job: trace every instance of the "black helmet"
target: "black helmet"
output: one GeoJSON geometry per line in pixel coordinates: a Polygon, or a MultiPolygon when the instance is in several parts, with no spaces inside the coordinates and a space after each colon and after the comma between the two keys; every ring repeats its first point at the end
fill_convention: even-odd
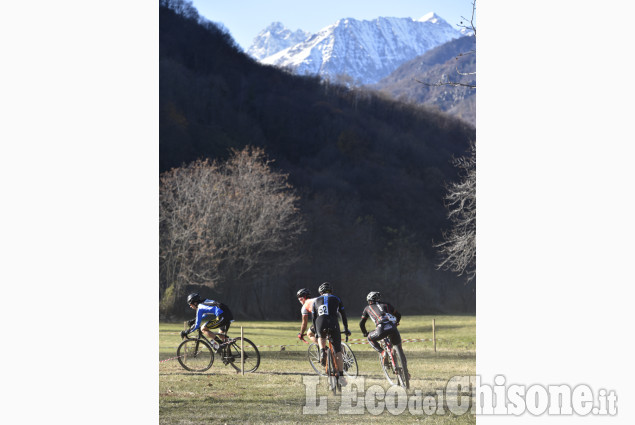
{"type": "Polygon", "coordinates": [[[379,302],[381,298],[381,296],[380,292],[371,291],[367,296],[366,299],[369,302],[379,302]]]}
{"type": "Polygon", "coordinates": [[[310,297],[310,290],[306,288],[301,288],[297,293],[297,298],[303,297],[308,298],[310,297]]]}
{"type": "Polygon", "coordinates": [[[330,284],[329,282],[325,282],[321,284],[318,289],[319,294],[328,293],[332,293],[332,289],[330,284]]]}
{"type": "Polygon", "coordinates": [[[188,305],[191,304],[195,303],[199,303],[203,300],[202,299],[198,293],[192,293],[188,295],[187,300],[188,305]]]}

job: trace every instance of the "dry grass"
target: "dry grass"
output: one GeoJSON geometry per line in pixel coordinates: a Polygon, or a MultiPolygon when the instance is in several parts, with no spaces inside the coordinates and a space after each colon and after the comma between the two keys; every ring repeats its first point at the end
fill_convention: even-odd
{"type": "MultiPolygon", "coordinates": [[[[276,345],[276,348],[261,347],[261,365],[255,373],[241,376],[228,366],[224,366],[217,359],[211,369],[204,373],[193,373],[185,371],[176,360],[166,360],[175,357],[180,338],[178,334],[183,327],[182,323],[160,323],[159,359],[164,361],[159,364],[160,424],[241,423],[272,423],[281,424],[304,423],[376,423],[388,420],[392,423],[409,423],[423,421],[433,424],[475,423],[475,417],[471,414],[456,416],[450,413],[415,416],[407,409],[397,417],[386,411],[376,417],[367,411],[362,415],[339,415],[341,395],[334,396],[327,391],[325,377],[318,386],[318,396],[327,396],[328,412],[324,415],[303,415],[302,410],[306,403],[306,393],[302,377],[315,375],[307,360],[307,346],[295,338],[299,327],[299,321],[295,322],[234,322],[230,334],[237,337],[243,325],[246,337],[258,345],[276,345]],[[283,352],[280,345],[286,345],[283,352]]],[[[422,396],[432,396],[445,389],[448,379],[456,375],[475,375],[475,316],[436,316],[437,352],[434,352],[432,342],[403,343],[412,377],[410,394],[420,391],[422,396]]],[[[357,356],[360,374],[365,378],[365,388],[377,384],[388,390],[389,386],[381,372],[375,352],[367,345],[350,345],[357,356]]],[[[403,338],[431,338],[433,316],[410,316],[403,319],[399,329],[403,338]]],[[[360,332],[354,332],[351,338],[361,338],[360,332]]]]}

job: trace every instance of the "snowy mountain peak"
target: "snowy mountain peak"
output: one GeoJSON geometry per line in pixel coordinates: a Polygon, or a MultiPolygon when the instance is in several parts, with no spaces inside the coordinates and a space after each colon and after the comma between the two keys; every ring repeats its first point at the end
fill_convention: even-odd
{"type": "Polygon", "coordinates": [[[435,13],[434,12],[430,12],[415,21],[421,22],[425,22],[438,23],[439,21],[446,22],[439,16],[435,13]]]}
{"type": "Polygon", "coordinates": [[[299,29],[294,32],[287,28],[280,22],[273,22],[258,34],[247,52],[251,56],[259,60],[299,43],[306,39],[311,34],[299,29]]]}
{"type": "MultiPolygon", "coordinates": [[[[343,77],[358,84],[368,84],[376,82],[389,74],[401,64],[441,44],[461,36],[461,33],[432,11],[418,20],[407,18],[381,17],[374,20],[361,21],[353,18],[344,18],[312,35],[308,35],[301,41],[293,45],[289,44],[274,52],[274,48],[269,48],[270,55],[260,56],[264,50],[261,45],[264,39],[271,46],[273,37],[264,35],[262,40],[258,36],[248,52],[263,63],[283,67],[302,75],[320,75],[326,78],[337,80],[343,77]]],[[[277,41],[276,48],[285,45],[277,41]]]]}

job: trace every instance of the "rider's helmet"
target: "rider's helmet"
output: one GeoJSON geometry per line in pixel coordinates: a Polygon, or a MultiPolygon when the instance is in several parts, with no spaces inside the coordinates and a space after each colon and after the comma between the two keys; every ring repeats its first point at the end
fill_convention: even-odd
{"type": "Polygon", "coordinates": [[[381,296],[380,292],[372,291],[367,295],[366,299],[368,302],[372,302],[375,303],[380,301],[381,297],[381,296]]]}
{"type": "Polygon", "coordinates": [[[198,293],[192,293],[188,295],[187,300],[188,305],[191,304],[195,303],[199,303],[203,300],[202,299],[198,293]]]}
{"type": "Polygon", "coordinates": [[[319,286],[318,291],[320,295],[324,293],[332,293],[332,289],[330,283],[328,282],[324,282],[319,286]]]}
{"type": "Polygon", "coordinates": [[[308,298],[310,297],[310,293],[309,289],[305,288],[301,288],[297,293],[297,298],[299,298],[303,297],[308,298]]]}

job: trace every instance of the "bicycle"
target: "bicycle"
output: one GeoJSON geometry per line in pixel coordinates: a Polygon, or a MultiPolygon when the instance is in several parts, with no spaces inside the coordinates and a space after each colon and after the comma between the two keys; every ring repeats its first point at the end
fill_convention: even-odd
{"type": "MultiPolygon", "coordinates": [[[[230,365],[235,369],[237,373],[241,371],[241,337],[229,338],[224,342],[216,335],[214,340],[218,346],[215,349],[214,346],[203,334],[198,328],[198,336],[194,338],[187,336],[177,349],[177,357],[179,362],[184,369],[194,372],[203,372],[211,368],[214,362],[215,353],[218,355],[225,366],[230,365]]],[[[260,359],[260,355],[256,346],[248,338],[242,338],[244,361],[244,370],[249,373],[254,371],[259,367],[260,359]]]]}
{"type": "MultiPolygon", "coordinates": [[[[309,348],[309,360],[312,366],[320,376],[327,376],[330,388],[335,396],[339,388],[341,393],[341,385],[339,381],[339,372],[336,366],[335,353],[332,340],[331,331],[327,330],[325,338],[327,338],[328,343],[327,358],[326,364],[324,368],[325,373],[321,373],[319,369],[314,364],[314,359],[312,356],[311,346],[315,346],[317,349],[317,354],[318,356],[316,362],[321,366],[319,358],[319,346],[313,342],[309,348]]],[[[350,376],[357,376],[357,362],[352,351],[348,348],[354,361],[354,375],[347,373],[345,363],[343,366],[345,370],[344,373],[350,376]]],[[[342,352],[344,352],[344,346],[348,347],[346,344],[342,343],[342,352]]],[[[346,342],[348,342],[348,335],[346,335],[346,342]]],[[[352,367],[349,371],[353,372],[352,367]]],[[[307,344],[309,342],[302,340],[307,344]]]]}
{"type": "Polygon", "coordinates": [[[381,343],[382,348],[389,358],[388,366],[382,356],[380,356],[380,363],[383,371],[388,381],[392,385],[399,385],[405,389],[409,389],[409,385],[410,375],[407,369],[406,359],[401,346],[394,346],[390,340],[390,337],[386,337],[381,343]]]}
{"type": "MultiPolygon", "coordinates": [[[[358,366],[355,354],[347,343],[341,342],[342,350],[344,374],[348,376],[354,377],[358,376],[358,366]]],[[[326,376],[325,372],[322,369],[320,362],[320,351],[318,343],[310,343],[303,340],[305,343],[309,344],[308,351],[308,357],[310,364],[316,373],[321,376],[326,376]]]]}

